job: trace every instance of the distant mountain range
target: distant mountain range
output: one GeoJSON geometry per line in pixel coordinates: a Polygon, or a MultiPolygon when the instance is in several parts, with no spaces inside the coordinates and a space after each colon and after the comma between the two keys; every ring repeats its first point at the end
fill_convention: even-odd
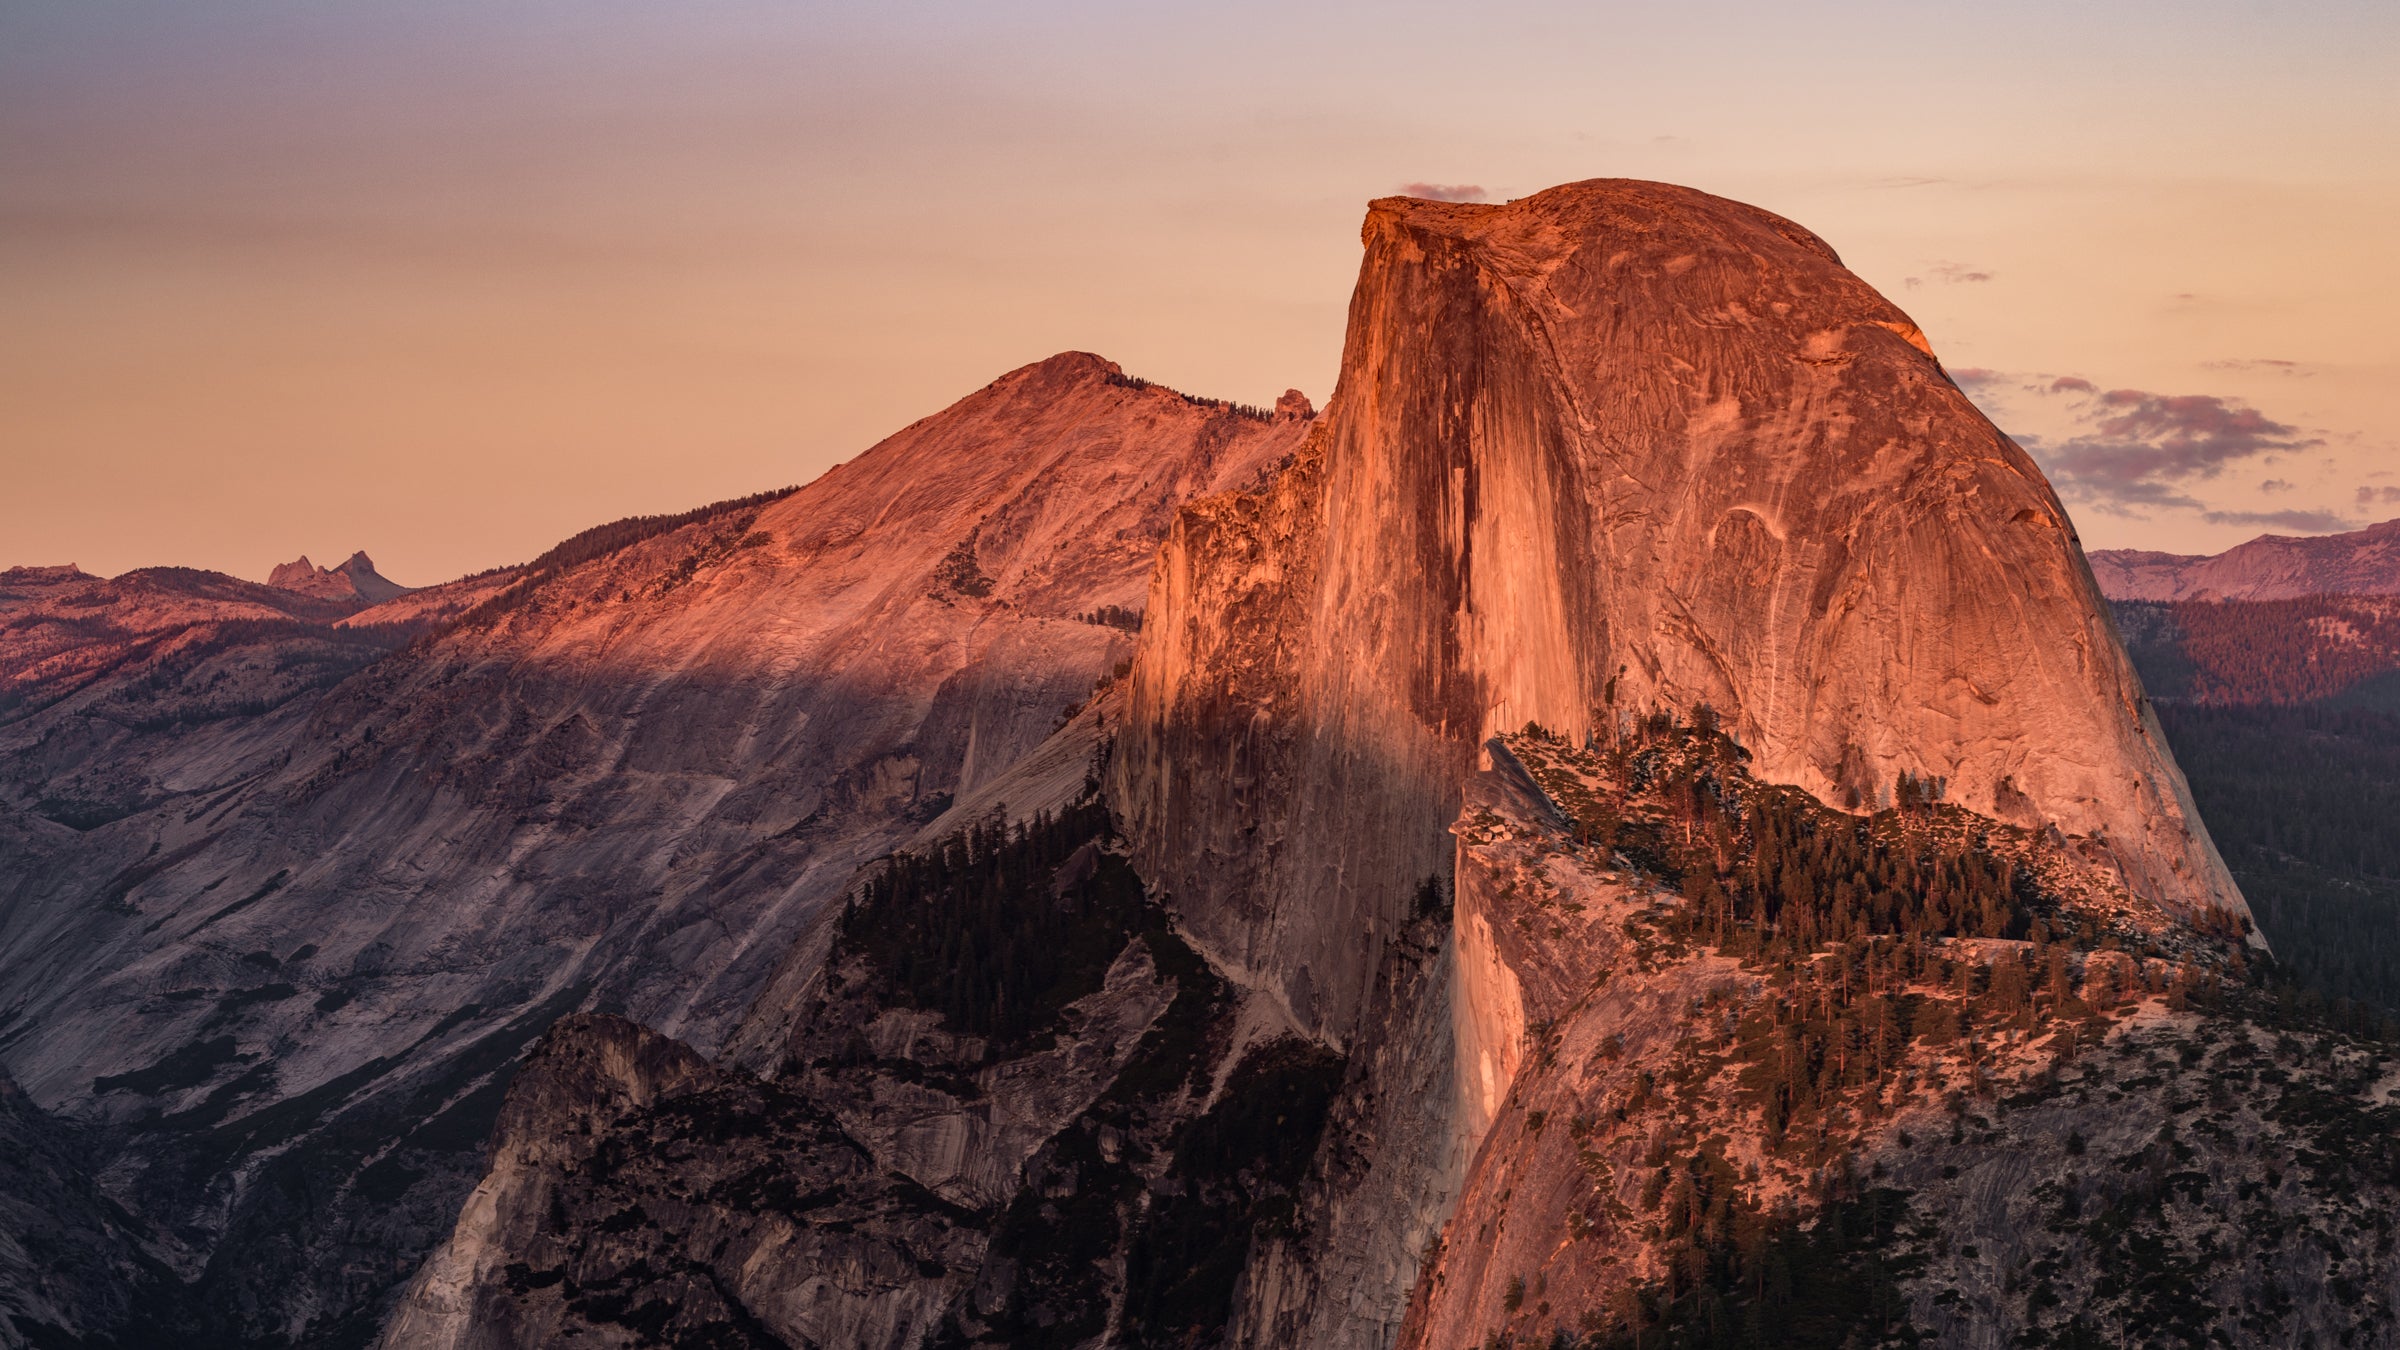
{"type": "Polygon", "coordinates": [[[2400,518],[2348,533],[2314,537],[2264,535],[2216,555],[2182,555],[2130,549],[2098,550],[2087,555],[2103,594],[2112,600],[2283,600],[2315,595],[2400,595],[2400,518]]]}

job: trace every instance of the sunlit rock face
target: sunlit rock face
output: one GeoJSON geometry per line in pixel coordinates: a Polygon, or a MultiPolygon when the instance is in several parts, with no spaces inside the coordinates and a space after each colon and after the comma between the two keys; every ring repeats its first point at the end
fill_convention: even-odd
{"type": "Polygon", "coordinates": [[[2061,509],[2039,472],[1950,382],[1912,321],[1848,271],[1815,235],[1770,213],[1665,184],[1596,179],[1496,207],[1389,198],[1370,207],[1339,387],[1295,467],[1260,494],[1195,503],[1169,538],[1156,573],[1115,784],[1144,861],[1214,956],[1283,993],[1298,1020],[1339,1041],[1354,1029],[1374,951],[1420,879],[1444,865],[1444,833],[1483,734],[1535,721],[1576,738],[1612,719],[1709,703],[1755,756],[1759,774],[1846,807],[1888,803],[1902,773],[1942,779],[1950,801],[1999,819],[2103,838],[2134,892],[2173,909],[2243,904],[2194,813],[2061,509]]]}
{"type": "Polygon", "coordinates": [[[1200,949],[1314,1033],[1378,1067],[1328,1147],[1381,1165],[1328,1171],[1307,1209],[1311,1250],[1268,1250],[1253,1267],[1239,1327],[1245,1345],[1388,1345],[1426,1249],[1517,1072],[1526,1026],[1517,970],[1480,909],[1462,904],[1439,981],[1396,1010],[1379,976],[1427,878],[1452,871],[1451,829],[1485,735],[1535,722],[1575,740],[1654,711],[1712,706],[1753,757],[1757,774],[1849,810],[1891,804],[1902,774],[1942,779],[1949,800],[2001,821],[2083,837],[2149,906],[2243,908],[2151,717],[2060,506],[2035,466],[1950,383],[1917,328],[1804,229],[1757,209],[1663,184],[1594,180],[1495,207],[1391,198],[1370,206],[1339,387],[1293,465],[1262,490],[1194,502],[1161,549],[1110,783],[1138,859],[1200,949]]]}
{"type": "MultiPolygon", "coordinates": [[[[179,1235],[182,1274],[215,1290],[231,1337],[299,1336],[365,1315],[443,1237],[478,1172],[505,1071],[550,1021],[579,1008],[619,1012],[713,1053],[789,953],[798,932],[857,871],[1022,759],[1123,659],[1155,550],[1186,498],[1248,484],[1291,452],[1309,424],[1303,404],[1277,414],[1187,398],[1072,352],[1014,372],[795,492],[562,554],[481,596],[461,621],[334,684],[288,696],[271,719],[223,709],[238,744],[149,778],[126,812],[81,829],[20,811],[0,819],[0,1057],[36,1104],[96,1125],[123,1198],[179,1235]]],[[[125,737],[189,735],[175,719],[148,731],[112,724],[106,755],[136,755],[125,737]]],[[[421,591],[387,602],[398,622],[443,621],[421,591]]],[[[18,590],[101,584],[42,576],[18,590]]]]}

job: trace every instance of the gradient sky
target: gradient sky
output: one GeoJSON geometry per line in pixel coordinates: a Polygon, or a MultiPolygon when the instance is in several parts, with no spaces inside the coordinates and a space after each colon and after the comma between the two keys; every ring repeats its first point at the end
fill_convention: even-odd
{"type": "Polygon", "coordinates": [[[1917,319],[1960,380],[2052,469],[2088,543],[2212,551],[2269,529],[2295,533],[2400,516],[2400,4],[2373,3],[1409,4],[851,4],[7,0],[0,21],[0,564],[74,562],[95,573],[173,562],[254,576],[303,551],[328,564],[361,547],[410,585],[526,558],[583,526],[803,481],[1017,365],[1078,347],[1185,390],[1261,403],[1294,384],[1321,402],[1331,388],[1364,201],[1413,183],[1476,187],[1495,201],[1595,175],[1670,179],[1768,207],[1805,223],[1917,319]]]}

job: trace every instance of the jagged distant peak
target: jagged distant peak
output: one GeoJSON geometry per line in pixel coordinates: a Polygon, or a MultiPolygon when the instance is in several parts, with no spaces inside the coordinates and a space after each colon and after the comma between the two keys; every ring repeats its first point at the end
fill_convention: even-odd
{"type": "Polygon", "coordinates": [[[2281,600],[2313,595],[2400,595],[2400,518],[2345,533],[2313,537],[2265,534],[2215,555],[2186,555],[2135,549],[2098,550],[2088,556],[2103,593],[2113,600],[2281,600]]]}
{"type": "Polygon", "coordinates": [[[268,585],[324,599],[359,599],[369,603],[379,603],[406,593],[411,589],[390,580],[379,573],[369,555],[360,549],[334,568],[316,567],[305,553],[293,561],[278,565],[269,574],[268,585]]]}

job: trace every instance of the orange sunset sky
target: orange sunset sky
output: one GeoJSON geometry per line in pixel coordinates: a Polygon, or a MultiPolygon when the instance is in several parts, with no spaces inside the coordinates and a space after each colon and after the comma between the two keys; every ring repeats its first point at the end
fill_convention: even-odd
{"type": "Polygon", "coordinates": [[[2400,515],[2400,77],[2400,5],[2377,3],[1261,4],[278,3],[11,0],[0,23],[0,564],[75,562],[95,573],[177,562],[253,577],[303,551],[328,564],[361,547],[408,585],[524,559],[583,526],[803,481],[1018,364],[1077,347],[1184,390],[1263,404],[1293,384],[1321,402],[1331,390],[1364,201],[1408,189],[1499,200],[1586,176],[1665,178],[1761,205],[1802,221],[1917,319],[1954,375],[2050,468],[2089,545],[2212,551],[2264,531],[2319,532],[2400,515]]]}

